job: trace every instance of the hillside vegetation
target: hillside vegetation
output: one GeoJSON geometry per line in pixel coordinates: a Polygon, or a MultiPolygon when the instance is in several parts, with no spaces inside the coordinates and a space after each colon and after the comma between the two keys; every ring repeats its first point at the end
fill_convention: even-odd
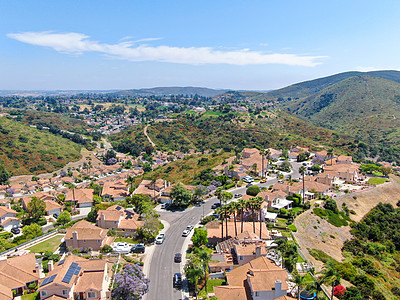
{"type": "Polygon", "coordinates": [[[341,146],[345,152],[347,146],[352,144],[352,140],[345,136],[323,128],[315,126],[305,121],[281,112],[273,113],[263,112],[259,114],[251,114],[245,113],[239,114],[229,113],[212,116],[207,114],[201,115],[193,115],[183,114],[178,116],[177,119],[171,122],[162,122],[151,124],[148,129],[148,133],[155,144],[160,148],[166,150],[178,150],[186,152],[190,149],[201,151],[221,149],[228,151],[243,147],[261,146],[281,148],[288,148],[293,145],[313,146],[318,145],[328,145],[337,147],[341,146]]]}
{"type": "Polygon", "coordinates": [[[0,119],[0,164],[6,166],[4,167],[14,175],[31,174],[38,174],[46,172],[51,172],[60,168],[69,162],[80,159],[80,154],[81,146],[64,138],[52,134],[46,131],[41,131],[10,119],[4,117],[0,119]]]}

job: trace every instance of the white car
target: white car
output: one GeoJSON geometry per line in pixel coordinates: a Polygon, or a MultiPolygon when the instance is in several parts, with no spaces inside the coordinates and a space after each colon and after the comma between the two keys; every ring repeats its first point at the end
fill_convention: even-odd
{"type": "Polygon", "coordinates": [[[125,254],[130,253],[131,247],[132,246],[127,243],[119,242],[113,245],[115,246],[111,247],[113,248],[113,252],[119,253],[123,253],[125,254]]]}
{"type": "Polygon", "coordinates": [[[192,225],[188,225],[184,231],[183,230],[182,236],[184,237],[186,237],[190,234],[191,230],[195,227],[192,225]]]}
{"type": "Polygon", "coordinates": [[[162,244],[165,239],[165,234],[159,234],[159,237],[158,235],[155,242],[157,243],[155,244],[162,244]]]}

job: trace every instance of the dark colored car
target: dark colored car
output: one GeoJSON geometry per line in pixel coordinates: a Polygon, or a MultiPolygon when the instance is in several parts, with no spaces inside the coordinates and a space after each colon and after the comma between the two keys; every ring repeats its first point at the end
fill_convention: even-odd
{"type": "Polygon", "coordinates": [[[53,216],[56,220],[57,219],[59,215],[58,213],[54,213],[53,216]]]}
{"type": "Polygon", "coordinates": [[[11,232],[15,234],[19,234],[20,233],[20,229],[16,227],[13,227],[11,230],[11,232]]]}
{"type": "Polygon", "coordinates": [[[133,245],[131,249],[131,252],[136,253],[144,253],[145,251],[145,245],[140,243],[140,244],[133,245]]]}
{"type": "Polygon", "coordinates": [[[246,189],[247,188],[253,185],[254,184],[250,183],[246,185],[246,189]]]}
{"type": "Polygon", "coordinates": [[[214,209],[221,206],[222,205],[218,202],[214,203],[211,207],[213,209],[214,209]]]}
{"type": "Polygon", "coordinates": [[[182,260],[182,254],[180,253],[176,253],[174,257],[174,262],[176,263],[180,263],[182,260]]]}
{"type": "Polygon", "coordinates": [[[183,287],[182,286],[182,277],[181,273],[175,273],[173,277],[173,286],[177,288],[183,287]]]}

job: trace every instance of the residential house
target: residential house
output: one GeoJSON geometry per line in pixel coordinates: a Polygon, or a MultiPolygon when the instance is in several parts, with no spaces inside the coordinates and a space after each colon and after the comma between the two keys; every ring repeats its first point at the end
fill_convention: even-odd
{"type": "Polygon", "coordinates": [[[264,256],[261,256],[235,269],[234,269],[226,274],[228,286],[214,287],[215,296],[221,300],[243,299],[254,300],[274,300],[287,295],[288,287],[287,281],[288,279],[288,275],[286,271],[264,256]]]}
{"type": "Polygon", "coordinates": [[[343,180],[349,182],[355,182],[361,178],[361,176],[358,171],[359,171],[359,164],[345,164],[342,163],[334,165],[328,166],[323,167],[324,171],[322,174],[329,175],[333,180],[334,181],[339,180],[343,180]]]}
{"type": "Polygon", "coordinates": [[[21,224],[21,220],[16,217],[17,213],[12,209],[8,207],[4,206],[0,206],[0,225],[4,230],[9,232],[14,227],[19,227],[21,224]]]}
{"type": "Polygon", "coordinates": [[[107,237],[108,229],[104,229],[93,225],[85,220],[81,220],[73,225],[71,228],[68,228],[65,237],[66,247],[69,249],[81,249],[79,250],[91,249],[97,251],[101,249],[105,245],[110,245],[113,239],[112,237],[107,237]]]}
{"type": "Polygon", "coordinates": [[[286,199],[287,193],[286,193],[281,190],[275,190],[271,191],[267,190],[264,190],[257,195],[263,198],[264,200],[265,205],[264,206],[266,212],[268,208],[271,208],[279,210],[283,208],[286,209],[291,209],[293,201],[289,200],[286,199]]]}
{"type": "Polygon", "coordinates": [[[35,253],[30,253],[28,254],[14,257],[2,260],[0,260],[0,299],[13,299],[13,294],[17,296],[22,295],[24,291],[28,289],[29,285],[35,283],[37,284],[40,277],[39,266],[36,262],[35,253]]]}
{"type": "MultiPolygon", "coordinates": [[[[161,191],[161,196],[160,194],[159,202],[163,203],[167,203],[171,204],[172,202],[172,198],[171,200],[170,194],[172,190],[172,188],[176,186],[178,184],[174,184],[170,185],[169,183],[166,183],[167,187],[161,191]]],[[[193,186],[186,185],[182,183],[178,183],[185,188],[190,191],[193,191],[195,187],[193,186]]]]}
{"type": "Polygon", "coordinates": [[[70,255],[53,266],[51,264],[50,267],[49,272],[44,280],[42,280],[38,289],[40,300],[49,299],[77,299],[81,300],[92,299],[106,299],[106,294],[109,284],[109,279],[107,275],[107,263],[105,259],[87,259],[74,255],[70,255]]]}
{"type": "Polygon", "coordinates": [[[65,199],[65,201],[70,201],[78,207],[81,208],[87,207],[91,207],[93,203],[93,196],[94,190],[92,189],[70,189],[72,190],[68,190],[65,199]]]}
{"type": "Polygon", "coordinates": [[[269,148],[270,153],[269,155],[270,159],[277,161],[279,160],[282,155],[282,151],[281,150],[277,150],[272,148],[269,148]]]}
{"type": "Polygon", "coordinates": [[[102,192],[102,196],[104,199],[108,199],[114,201],[118,201],[125,200],[125,199],[129,194],[128,188],[126,182],[123,180],[118,180],[114,181],[109,181],[105,182],[103,188],[102,192]]]}
{"type": "Polygon", "coordinates": [[[166,186],[166,182],[161,179],[156,180],[158,181],[153,182],[150,180],[143,180],[135,190],[132,194],[141,194],[148,195],[153,201],[157,201],[161,194],[161,190],[165,188],[166,186]]]}
{"type": "Polygon", "coordinates": [[[266,256],[267,252],[265,243],[261,241],[258,241],[254,242],[238,243],[233,246],[233,248],[237,261],[239,265],[243,265],[250,262],[250,261],[261,256],[266,256]]]}
{"type": "Polygon", "coordinates": [[[28,205],[32,198],[35,197],[39,198],[41,201],[45,202],[46,208],[46,215],[60,214],[62,211],[62,206],[55,201],[56,197],[53,195],[49,193],[42,192],[38,192],[36,193],[31,195],[23,198],[23,206],[25,210],[28,208],[28,205]]]}
{"type": "Polygon", "coordinates": [[[142,226],[144,222],[138,220],[139,215],[127,210],[120,206],[116,205],[109,207],[105,210],[98,210],[98,216],[96,220],[96,225],[100,227],[100,228],[116,230],[117,234],[127,236],[133,236],[138,228],[142,226]]]}

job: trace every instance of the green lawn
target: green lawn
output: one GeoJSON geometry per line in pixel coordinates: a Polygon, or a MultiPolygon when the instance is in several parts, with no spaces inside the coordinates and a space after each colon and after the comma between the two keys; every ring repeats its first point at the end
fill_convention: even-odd
{"type": "Polygon", "coordinates": [[[304,210],[300,207],[293,207],[292,210],[294,212],[299,213],[297,212],[304,210]]]}
{"type": "Polygon", "coordinates": [[[372,174],[376,176],[384,176],[384,174],[378,171],[373,171],[372,174]]]}
{"type": "Polygon", "coordinates": [[[223,115],[223,113],[218,111],[207,111],[202,115],[205,117],[214,117],[218,116],[223,115]]]}
{"type": "Polygon", "coordinates": [[[131,244],[136,244],[140,242],[132,238],[118,237],[117,237],[114,242],[125,242],[131,244]]]}
{"type": "MultiPolygon", "coordinates": [[[[214,291],[214,286],[219,286],[223,285],[226,281],[225,279],[209,279],[207,283],[207,293],[213,293],[214,291]]],[[[204,289],[203,287],[203,289],[202,292],[204,289]]]]}
{"type": "Polygon", "coordinates": [[[385,178],[370,178],[368,181],[369,184],[376,185],[381,184],[389,181],[385,178]]]}
{"type": "Polygon", "coordinates": [[[33,246],[27,249],[34,253],[39,253],[48,251],[53,252],[57,251],[56,250],[59,246],[61,242],[61,239],[65,236],[61,235],[57,235],[47,240],[33,246]]]}

